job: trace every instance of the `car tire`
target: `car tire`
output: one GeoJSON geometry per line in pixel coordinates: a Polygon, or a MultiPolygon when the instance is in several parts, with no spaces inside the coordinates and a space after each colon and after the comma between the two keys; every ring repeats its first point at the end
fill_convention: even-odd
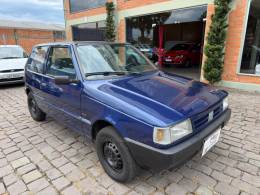
{"type": "Polygon", "coordinates": [[[42,111],[41,110],[38,106],[32,93],[30,92],[28,95],[27,100],[28,104],[28,108],[31,116],[35,121],[44,121],[46,118],[46,114],[42,111]]]}
{"type": "Polygon", "coordinates": [[[124,142],[124,140],[117,134],[115,129],[112,127],[105,127],[97,134],[96,143],[95,141],[97,154],[101,164],[103,167],[105,171],[110,177],[116,181],[124,183],[133,180],[136,175],[138,168],[138,167],[135,161],[132,157],[129,150],[124,142]]]}

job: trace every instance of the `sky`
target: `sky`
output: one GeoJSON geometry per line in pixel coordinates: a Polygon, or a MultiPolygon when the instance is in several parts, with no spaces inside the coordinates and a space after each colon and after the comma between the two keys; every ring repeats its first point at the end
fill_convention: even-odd
{"type": "Polygon", "coordinates": [[[14,20],[33,21],[38,21],[47,23],[64,24],[64,23],[63,0],[0,0],[0,19],[14,20]]]}

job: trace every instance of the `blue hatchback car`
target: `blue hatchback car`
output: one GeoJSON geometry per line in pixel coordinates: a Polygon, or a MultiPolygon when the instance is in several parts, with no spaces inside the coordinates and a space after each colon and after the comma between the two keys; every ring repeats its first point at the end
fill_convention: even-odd
{"type": "Polygon", "coordinates": [[[128,44],[114,44],[103,42],[72,42],[70,43],[54,43],[35,46],[27,63],[25,72],[26,92],[28,99],[28,108],[33,119],[37,121],[44,121],[47,114],[68,127],[80,133],[94,142],[99,159],[104,169],[109,176],[120,182],[126,182],[132,180],[138,172],[139,167],[157,171],[182,164],[196,154],[200,153],[202,157],[218,142],[221,130],[230,118],[231,112],[228,106],[228,92],[215,89],[205,84],[180,76],[159,71],[140,51],[128,44]]]}

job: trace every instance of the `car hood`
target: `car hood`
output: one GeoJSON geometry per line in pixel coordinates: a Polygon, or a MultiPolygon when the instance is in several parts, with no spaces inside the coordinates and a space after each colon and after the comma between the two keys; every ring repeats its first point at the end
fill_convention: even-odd
{"type": "Polygon", "coordinates": [[[108,104],[112,107],[117,109],[127,114],[135,117],[148,123],[153,125],[166,126],[171,125],[178,121],[182,120],[204,111],[222,100],[227,94],[226,92],[214,89],[205,84],[183,77],[171,74],[167,74],[160,71],[138,76],[131,76],[110,81],[96,86],[99,93],[102,93],[102,96],[97,95],[96,97],[101,98],[100,101],[108,104]]]}
{"type": "Polygon", "coordinates": [[[0,59],[0,71],[8,70],[17,69],[24,69],[27,61],[27,58],[21,58],[17,59],[0,59]]]}

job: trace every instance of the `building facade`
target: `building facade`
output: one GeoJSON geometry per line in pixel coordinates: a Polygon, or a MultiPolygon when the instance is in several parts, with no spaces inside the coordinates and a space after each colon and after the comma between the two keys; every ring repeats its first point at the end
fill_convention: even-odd
{"type": "Polygon", "coordinates": [[[32,49],[33,46],[37,44],[56,41],[64,41],[65,39],[65,30],[64,26],[60,25],[47,24],[36,22],[18,21],[0,20],[0,45],[18,45],[22,46],[25,50],[26,52],[30,53],[32,49]]]}
{"type": "MultiPolygon", "coordinates": [[[[214,0],[122,0],[113,0],[116,7],[115,18],[117,29],[117,40],[120,42],[130,42],[137,45],[152,45],[152,47],[160,47],[161,40],[163,40],[163,48],[169,50],[183,43],[188,42],[199,43],[201,54],[200,65],[196,66],[200,81],[205,81],[203,77],[203,63],[205,59],[203,55],[203,49],[211,22],[211,17],[214,12],[214,0]]],[[[225,54],[224,70],[221,85],[227,87],[244,89],[249,90],[260,91],[260,0],[233,0],[231,6],[231,11],[228,19],[229,23],[225,54]]],[[[105,4],[107,0],[64,0],[66,24],[66,35],[68,40],[104,40],[104,35],[106,13],[105,4]]],[[[191,69],[187,69],[183,72],[194,71],[191,69]]]]}

